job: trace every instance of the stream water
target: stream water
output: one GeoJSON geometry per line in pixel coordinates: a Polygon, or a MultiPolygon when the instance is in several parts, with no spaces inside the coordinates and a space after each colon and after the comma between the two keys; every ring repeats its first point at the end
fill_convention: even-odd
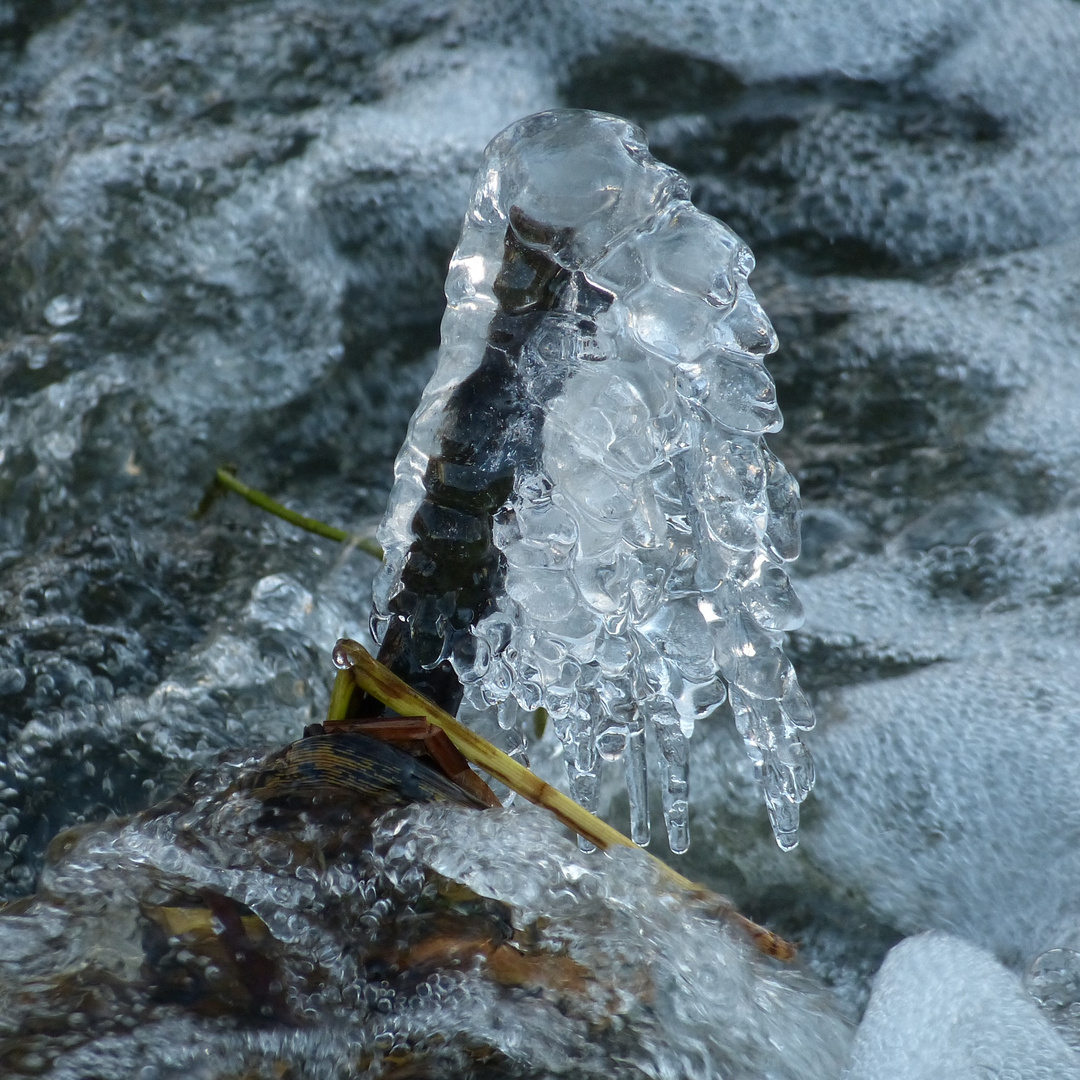
{"type": "MultiPolygon", "coordinates": [[[[1076,1076],[1080,987],[1080,665],[1078,218],[1080,10],[1075,3],[642,3],[511,5],[274,0],[208,4],[13,0],[0,16],[0,893],[15,904],[0,912],[0,1061],[6,1074],[81,1078],[534,1075],[1036,1078],[1076,1076]],[[218,464],[302,511],[362,533],[375,530],[391,486],[391,462],[435,361],[445,273],[484,144],[518,116],[563,105],[611,111],[641,124],[655,154],[687,175],[696,205],[730,224],[755,250],[754,287],[782,343],[769,361],[786,427],[766,438],[803,489],[803,554],[791,570],[807,620],[785,643],[819,720],[808,740],[818,771],[794,853],[778,851],[735,724],[703,724],[693,739],[691,849],[678,866],[801,946],[799,968],[780,970],[708,914],[668,895],[632,857],[586,856],[532,814],[397,809],[338,857],[299,865],[300,829],[263,821],[237,777],[325,712],[333,640],[365,636],[374,560],[298,533],[231,499],[190,518],[218,464]],[[366,967],[385,928],[418,909],[434,919],[423,979],[410,986],[366,967]],[[214,941],[251,960],[210,975],[207,1008],[184,997],[214,941]],[[151,813],[198,768],[197,798],[151,813]]],[[[599,810],[627,829],[626,797],[616,783],[598,792],[599,810]]],[[[538,741],[533,761],[552,780],[563,771],[556,741],[538,741]]],[[[332,817],[305,824],[313,851],[343,827],[332,817]]]]}

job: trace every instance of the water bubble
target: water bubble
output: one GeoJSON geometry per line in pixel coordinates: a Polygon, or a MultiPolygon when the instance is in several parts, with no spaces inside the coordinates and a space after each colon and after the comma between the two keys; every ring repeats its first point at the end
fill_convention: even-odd
{"type": "Polygon", "coordinates": [[[81,297],[62,294],[50,299],[44,310],[44,318],[49,325],[58,328],[66,327],[78,321],[83,313],[83,301],[81,297]]]}
{"type": "Polygon", "coordinates": [[[352,657],[350,644],[346,642],[342,639],[337,642],[332,652],[332,661],[339,670],[349,670],[354,667],[354,661],[352,657]]]}
{"type": "Polygon", "coordinates": [[[1042,953],[1032,962],[1025,975],[1025,983],[1030,993],[1042,1007],[1052,1013],[1076,1013],[1080,1002],[1080,953],[1067,948],[1057,948],[1042,953]]]}

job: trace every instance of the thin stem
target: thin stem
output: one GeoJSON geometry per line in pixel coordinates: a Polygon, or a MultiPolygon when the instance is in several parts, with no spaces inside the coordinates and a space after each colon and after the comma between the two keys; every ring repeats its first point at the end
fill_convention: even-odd
{"type": "Polygon", "coordinates": [[[384,557],[382,548],[373,538],[353,535],[343,530],[291,510],[263,493],[244,484],[235,475],[225,468],[217,468],[216,473],[216,482],[225,488],[238,494],[254,505],[302,529],[338,542],[349,543],[380,560],[384,557]]]}
{"type": "Polygon", "coordinates": [[[349,670],[339,670],[332,687],[326,722],[333,723],[344,721],[347,717],[353,693],[357,688],[356,683],[349,670]]]}
{"type": "MultiPolygon", "coordinates": [[[[467,760],[481,768],[530,801],[545,808],[563,823],[601,849],[614,846],[637,847],[632,841],[468,728],[395,675],[370,655],[358,642],[341,638],[334,649],[335,662],[349,672],[360,688],[402,716],[422,716],[444,732],[467,760]]],[[[666,878],[704,900],[720,914],[738,923],[748,934],[760,950],[779,959],[791,959],[796,955],[793,945],[738,913],[730,902],[686,878],[650,853],[645,852],[666,878]]],[[[333,699],[340,700],[336,684],[333,699]]]]}

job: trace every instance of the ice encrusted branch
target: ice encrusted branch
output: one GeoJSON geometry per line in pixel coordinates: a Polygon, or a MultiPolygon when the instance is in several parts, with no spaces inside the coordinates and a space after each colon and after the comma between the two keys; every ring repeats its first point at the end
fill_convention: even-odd
{"type": "Polygon", "coordinates": [[[397,461],[393,494],[379,535],[387,560],[376,582],[373,627],[384,661],[444,699],[461,697],[462,719],[491,711],[508,731],[521,732],[523,717],[544,706],[563,744],[573,796],[593,809],[603,760],[625,759],[634,840],[648,842],[647,727],[658,749],[669,845],[676,853],[688,848],[689,740],[695,726],[728,700],[760,781],[777,841],[786,850],[797,843],[799,807],[813,784],[812,762],[798,735],[814,718],[782,647],[782,633],[799,625],[803,614],[784,567],[799,554],[799,487],[763,441],[783,424],[763,358],[776,349],[775,332],[748,284],[754,256],[730,228],[692,206],[684,177],[651,157],[639,128],[615,117],[568,109],[530,116],[507,128],[489,144],[450,270],[440,355],[397,461]]]}

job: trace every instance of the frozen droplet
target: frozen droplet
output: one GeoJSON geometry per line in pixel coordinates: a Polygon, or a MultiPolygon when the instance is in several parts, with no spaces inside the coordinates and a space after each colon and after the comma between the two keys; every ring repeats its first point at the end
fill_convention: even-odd
{"type": "Polygon", "coordinates": [[[623,754],[626,748],[629,735],[629,728],[623,724],[609,724],[600,730],[596,739],[597,750],[601,757],[609,761],[618,760],[623,754]]]}
{"type": "Polygon", "coordinates": [[[394,621],[394,617],[386,613],[379,612],[377,608],[373,608],[371,616],[369,620],[369,631],[374,641],[380,643],[384,640],[387,629],[390,623],[394,621]]]}
{"type": "Polygon", "coordinates": [[[695,485],[701,492],[725,500],[754,505],[764,496],[767,479],[763,449],[758,440],[725,433],[714,427],[703,432],[696,462],[695,485]]]}
{"type": "Polygon", "coordinates": [[[798,834],[800,813],[798,806],[783,799],[776,800],[767,798],[766,803],[775,839],[779,848],[784,851],[793,851],[798,845],[798,834]]]}
{"type": "Polygon", "coordinates": [[[602,673],[609,685],[613,685],[618,676],[623,675],[628,671],[636,656],[637,650],[633,639],[623,634],[617,635],[605,635],[597,647],[595,657],[602,673]]]}
{"type": "Polygon", "coordinates": [[[670,601],[661,606],[648,621],[640,625],[640,631],[670,663],[677,667],[685,678],[699,682],[711,679],[716,672],[712,634],[709,626],[697,605],[691,598],[670,601]]]}
{"type": "Polygon", "coordinates": [[[534,713],[538,710],[543,708],[543,703],[545,699],[544,688],[540,682],[529,679],[521,679],[515,685],[514,692],[521,707],[530,713],[534,713]]]}
{"type": "Polygon", "coordinates": [[[777,349],[778,343],[772,324],[758,302],[745,279],[753,266],[753,258],[748,249],[743,249],[749,257],[744,264],[744,269],[737,270],[738,282],[738,294],[734,307],[719,328],[724,350],[758,362],[777,349]]]}
{"type": "Polygon", "coordinates": [[[787,772],[783,786],[784,793],[789,800],[795,803],[802,802],[810,792],[814,784],[814,766],[805,745],[795,738],[780,745],[777,750],[777,761],[787,772]]]}
{"type": "Polygon", "coordinates": [[[645,477],[639,477],[635,482],[635,495],[636,501],[633,513],[626,518],[621,531],[620,539],[632,548],[656,551],[665,544],[668,524],[661,510],[657,500],[645,477]]]}
{"type": "Polygon", "coordinates": [[[662,566],[655,566],[639,563],[629,582],[630,608],[631,623],[637,627],[652,617],[665,598],[665,588],[668,578],[667,570],[662,566]]]}
{"type": "MultiPolygon", "coordinates": [[[[752,551],[759,545],[760,537],[752,507],[728,500],[704,505],[701,515],[709,538],[724,549],[730,549],[737,552],[752,551]]],[[[715,553],[723,560],[717,581],[725,577],[729,563],[725,551],[715,553]]]]}
{"type": "Polygon", "coordinates": [[[676,289],[705,299],[716,309],[727,312],[735,301],[736,257],[741,245],[737,236],[715,219],[691,207],[677,205],[667,215],[655,243],[647,245],[645,264],[653,277],[676,289]]]}
{"type": "Polygon", "coordinates": [[[781,560],[790,561],[798,557],[801,547],[800,519],[801,515],[798,483],[787,471],[783,465],[767,448],[763,448],[767,479],[766,490],[769,508],[767,540],[771,548],[781,560]]]}
{"type": "Polygon", "coordinates": [[[725,701],[727,694],[726,687],[721,678],[715,677],[699,682],[692,682],[684,679],[682,691],[673,701],[684,728],[692,728],[694,723],[707,719],[725,701]]]}
{"type": "Polygon", "coordinates": [[[463,684],[474,683],[485,676],[491,661],[492,653],[489,643],[482,636],[465,633],[460,633],[454,636],[450,659],[459,678],[463,684]]]}
{"type": "Polygon", "coordinates": [[[520,722],[519,712],[515,698],[508,697],[497,705],[497,721],[500,728],[505,731],[513,731],[519,728],[520,722]]]}
{"type": "Polygon", "coordinates": [[[511,642],[514,630],[514,619],[508,614],[501,611],[496,611],[477,624],[474,632],[486,642],[492,655],[497,656],[501,655],[511,642]]]}
{"type": "Polygon", "coordinates": [[[49,325],[58,328],[66,327],[76,322],[81,318],[83,311],[83,301],[81,297],[62,294],[52,298],[47,304],[44,310],[44,318],[49,325]]]}
{"type": "MultiPolygon", "coordinates": [[[[595,744],[590,736],[570,741],[567,747],[567,762],[570,796],[592,814],[596,809],[599,791],[599,768],[602,760],[595,754],[595,744]]],[[[578,840],[581,851],[590,852],[595,848],[590,842],[579,836],[578,840]]]]}
{"type": "Polygon", "coordinates": [[[578,595],[571,578],[563,572],[531,568],[527,570],[521,568],[507,581],[507,593],[538,621],[544,623],[556,622],[566,617],[578,603],[578,595]]]}
{"type": "Polygon", "coordinates": [[[1080,1011],[1080,954],[1072,949],[1056,948],[1042,953],[1033,960],[1026,973],[1024,981],[1028,990],[1039,1004],[1052,1014],[1071,1014],[1075,1017],[1080,1011]]]}
{"type": "Polygon", "coordinates": [[[780,704],[788,721],[793,726],[802,730],[808,730],[813,728],[815,724],[815,719],[812,707],[798,683],[794,670],[789,664],[783,674],[781,680],[783,689],[780,704]]]}
{"type": "Polygon", "coordinates": [[[492,518],[492,538],[495,545],[505,552],[518,544],[523,539],[517,516],[511,507],[503,507],[492,518]]]}
{"type": "Polygon", "coordinates": [[[775,384],[766,369],[759,364],[748,362],[717,350],[712,350],[678,366],[676,377],[676,388],[683,397],[705,410],[712,418],[731,431],[756,435],[779,430],[782,423],[775,396],[775,384]]]}
{"type": "MultiPolygon", "coordinates": [[[[667,829],[667,836],[669,847],[673,854],[685,854],[689,849],[690,844],[689,825],[689,805],[687,800],[668,798],[665,802],[664,810],[667,829]]],[[[670,794],[665,788],[665,795],[670,794]]]]}
{"type": "Polygon", "coordinates": [[[765,630],[788,631],[796,629],[801,626],[804,619],[803,607],[791,584],[784,567],[771,562],[762,551],[751,561],[752,568],[743,581],[748,613],[765,630]]]}
{"type": "Polygon", "coordinates": [[[594,467],[587,460],[575,459],[567,454],[552,464],[552,471],[559,485],[560,493],[566,501],[563,505],[571,505],[595,524],[616,534],[634,508],[632,487],[621,477],[594,467]]]}
{"type": "Polygon", "coordinates": [[[598,614],[607,616],[627,611],[630,605],[629,579],[634,565],[623,553],[613,554],[600,558],[576,560],[574,577],[583,600],[598,614]]]}
{"type": "Polygon", "coordinates": [[[501,658],[497,658],[490,665],[481,686],[484,698],[489,705],[497,705],[504,701],[511,692],[514,681],[513,673],[509,665],[501,658]]]}
{"type": "Polygon", "coordinates": [[[662,699],[655,699],[648,704],[647,710],[653,723],[661,753],[663,778],[662,801],[670,849],[677,854],[685,853],[689,846],[689,754],[687,741],[673,707],[662,699]]]}

